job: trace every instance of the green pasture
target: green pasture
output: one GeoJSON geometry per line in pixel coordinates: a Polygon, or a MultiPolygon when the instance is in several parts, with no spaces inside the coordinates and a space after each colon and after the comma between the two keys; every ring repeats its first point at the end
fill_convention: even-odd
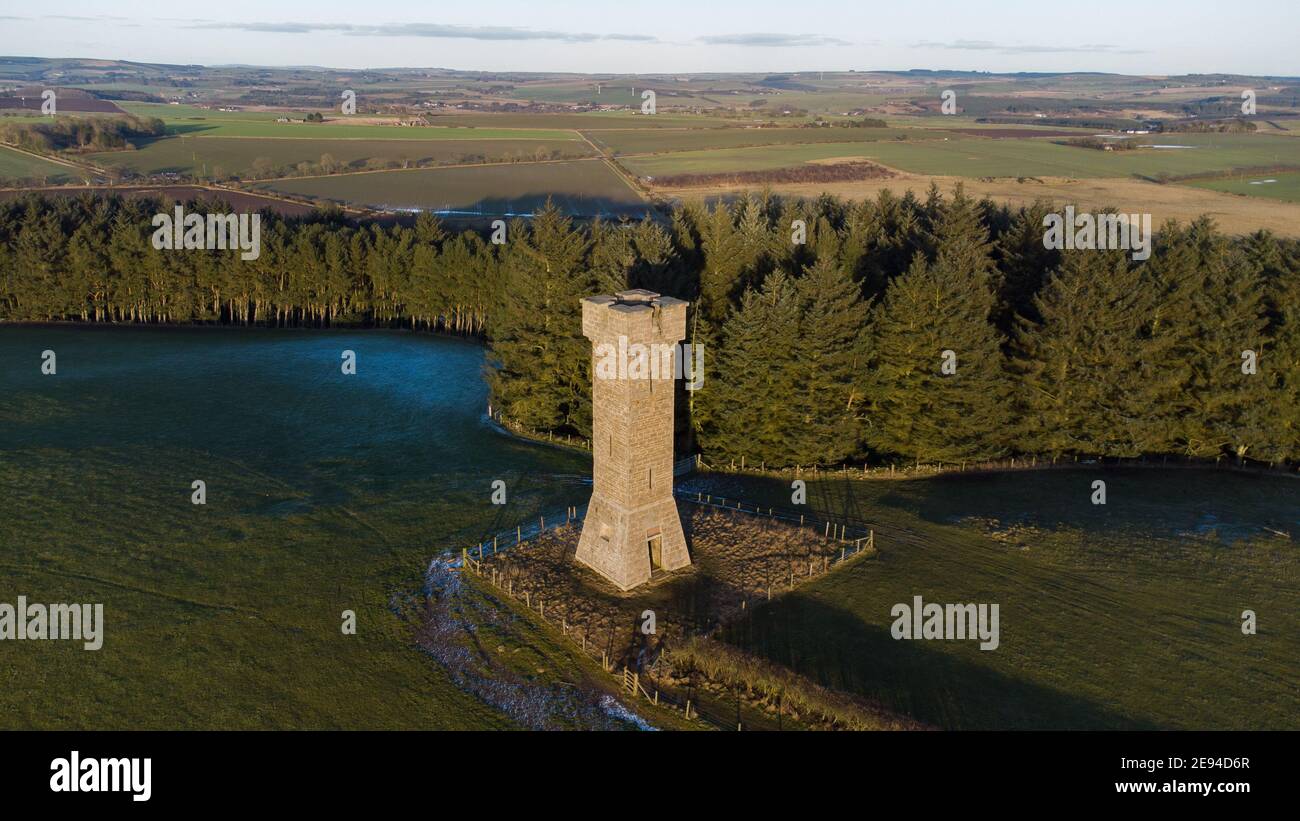
{"type": "MultiPolygon", "coordinates": [[[[880,700],[885,706],[947,729],[1300,729],[1295,683],[1300,677],[1300,615],[1294,605],[1300,590],[1300,563],[1293,539],[1300,530],[1300,483],[1288,477],[1244,476],[1223,471],[1071,470],[1059,472],[956,476],[904,481],[809,481],[808,502],[815,510],[859,518],[875,529],[879,555],[850,565],[760,609],[728,635],[731,641],[793,668],[829,686],[880,700]],[[893,639],[891,608],[918,595],[927,603],[998,603],[1000,644],[983,651],[975,641],[893,639]],[[1107,481],[1107,505],[1091,505],[1092,481],[1107,481]],[[1257,635],[1242,634],[1244,610],[1257,614],[1257,635]]],[[[789,482],[726,479],[727,495],[754,503],[789,505],[789,482]]]]}
{"type": "Polygon", "coordinates": [[[672,174],[770,169],[791,166],[817,159],[848,157],[868,159],[911,173],[976,177],[987,176],[1047,176],[1081,178],[1175,175],[1227,170],[1239,167],[1300,163],[1300,144],[1290,138],[1255,135],[1155,135],[1151,142],[1192,146],[1180,148],[1109,152],[1063,145],[1051,140],[998,140],[974,137],[901,142],[843,143],[682,152],[669,155],[627,158],[621,162],[637,175],[663,176],[672,174]]]}
{"type": "Polygon", "coordinates": [[[77,180],[81,177],[76,175],[74,169],[38,158],[0,145],[0,179],[43,179],[48,183],[59,183],[77,180]]]}
{"type": "Polygon", "coordinates": [[[567,156],[591,156],[594,152],[585,142],[572,140],[431,140],[427,141],[304,139],[265,140],[238,138],[178,136],[152,141],[133,151],[101,153],[87,156],[94,163],[131,169],[143,175],[170,172],[192,174],[215,173],[246,175],[252,173],[255,160],[270,160],[273,168],[280,169],[303,162],[318,163],[326,153],[339,163],[360,168],[369,160],[382,162],[451,164],[455,163],[528,159],[558,151],[567,156]]]}
{"type": "Polygon", "coordinates": [[[1289,172],[1285,173],[1245,175],[1235,175],[1230,178],[1186,182],[1186,184],[1194,187],[1248,196],[1275,199],[1291,202],[1300,202],[1300,172],[1289,172]]]}
{"type": "Polygon", "coordinates": [[[789,145],[858,142],[872,142],[897,138],[920,139],[932,139],[956,135],[938,130],[891,128],[859,128],[837,127],[815,128],[762,128],[753,127],[680,130],[663,130],[590,132],[588,136],[599,145],[620,154],[660,153],[731,148],[766,145],[789,145]]]}

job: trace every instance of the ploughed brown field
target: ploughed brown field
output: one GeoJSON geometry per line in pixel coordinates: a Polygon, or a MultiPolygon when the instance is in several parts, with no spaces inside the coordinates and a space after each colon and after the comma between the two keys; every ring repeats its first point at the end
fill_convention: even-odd
{"type": "MultiPolygon", "coordinates": [[[[57,111],[64,112],[113,113],[121,114],[125,113],[112,101],[61,93],[56,97],[57,111]]],[[[38,92],[33,96],[0,96],[0,109],[14,109],[40,111],[42,106],[42,95],[38,92]]]]}
{"type": "Polygon", "coordinates": [[[655,178],[654,183],[661,187],[686,187],[729,185],[759,185],[783,183],[795,183],[799,184],[841,182],[890,178],[896,176],[896,172],[872,162],[856,160],[832,162],[811,162],[803,165],[776,169],[764,170],[682,174],[655,178]]]}

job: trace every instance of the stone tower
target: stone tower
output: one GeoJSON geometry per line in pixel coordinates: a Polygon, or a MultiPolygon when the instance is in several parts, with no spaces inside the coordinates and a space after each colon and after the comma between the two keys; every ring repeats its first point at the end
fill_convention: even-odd
{"type": "Polygon", "coordinates": [[[593,343],[593,492],[575,557],[625,591],[649,580],[654,569],[675,570],[691,563],[673,492],[674,440],[674,362],[682,355],[677,345],[685,336],[687,302],[643,290],[633,290],[582,299],[583,333],[593,343]]]}

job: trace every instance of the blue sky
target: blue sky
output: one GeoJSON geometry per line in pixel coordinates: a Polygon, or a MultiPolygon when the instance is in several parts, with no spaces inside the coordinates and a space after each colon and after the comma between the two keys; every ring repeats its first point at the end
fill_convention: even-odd
{"type": "Polygon", "coordinates": [[[890,0],[678,1],[501,0],[336,2],[329,0],[210,0],[201,4],[139,0],[108,2],[0,0],[0,53],[28,56],[66,56],[202,64],[323,65],[345,68],[419,66],[480,70],[619,72],[767,71],[925,68],[1000,71],[1102,71],[1136,74],[1177,74],[1199,72],[1300,75],[1300,0],[1069,2],[1065,0],[890,0]]]}

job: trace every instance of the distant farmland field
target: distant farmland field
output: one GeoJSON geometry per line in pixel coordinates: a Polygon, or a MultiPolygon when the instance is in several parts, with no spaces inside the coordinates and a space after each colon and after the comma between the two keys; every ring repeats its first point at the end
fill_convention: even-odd
{"type": "Polygon", "coordinates": [[[609,129],[711,128],[741,125],[748,121],[715,116],[661,113],[650,116],[631,111],[595,111],[578,113],[496,113],[476,112],[432,113],[426,116],[432,125],[454,125],[484,128],[541,128],[593,130],[609,129]]]}
{"type": "Polygon", "coordinates": [[[985,176],[1049,176],[1078,178],[1177,175],[1283,163],[1300,163],[1300,142],[1286,136],[1236,135],[1197,135],[1158,135],[1161,144],[1187,145],[1191,147],[1110,152],[1067,146],[1047,140],[996,140],[971,137],[945,140],[845,143],[684,152],[660,156],[627,158],[621,162],[635,174],[655,176],[688,173],[752,170],[782,167],[819,159],[850,157],[868,159],[912,173],[976,177],[985,176]]]}
{"type": "Polygon", "coordinates": [[[642,213],[648,206],[604,162],[596,161],[563,162],[375,172],[295,180],[279,180],[258,184],[259,188],[291,194],[378,208],[420,210],[491,215],[526,214],[541,206],[549,198],[572,215],[587,216],[642,213]]]}
{"type": "MultiPolygon", "coordinates": [[[[581,140],[578,135],[568,130],[531,127],[530,123],[519,127],[502,126],[491,128],[468,125],[461,127],[408,127],[347,122],[342,120],[323,123],[279,123],[275,119],[286,116],[286,112],[247,111],[223,112],[216,110],[157,104],[123,104],[131,113],[163,119],[170,134],[198,135],[220,137],[321,139],[452,140],[528,139],[545,140],[581,140]]],[[[289,113],[293,118],[303,115],[289,113]]]]}
{"type": "Polygon", "coordinates": [[[1300,172],[1268,174],[1238,178],[1197,181],[1185,183],[1194,187],[1249,196],[1276,199],[1292,202],[1300,202],[1300,172]]]}
{"type": "Polygon", "coordinates": [[[172,172],[198,174],[219,168],[226,174],[246,175],[252,172],[254,161],[261,157],[269,160],[274,168],[283,168],[303,162],[317,163],[327,153],[341,164],[361,166],[367,160],[444,164],[511,159],[533,159],[541,152],[559,151],[565,157],[591,156],[594,152],[585,142],[578,140],[433,140],[429,141],[306,139],[262,140],[214,137],[169,137],[153,141],[135,151],[99,153],[87,157],[94,163],[131,169],[142,174],[172,172]]]}
{"type": "Polygon", "coordinates": [[[21,153],[4,147],[0,147],[0,179],[43,179],[50,183],[58,183],[72,181],[76,179],[71,168],[21,153]]]}
{"type": "Polygon", "coordinates": [[[599,131],[586,134],[595,142],[619,154],[632,154],[714,149],[781,144],[818,144],[888,140],[900,137],[915,139],[930,139],[956,136],[951,133],[939,130],[895,128],[856,128],[832,127],[828,128],[723,128],[680,130],[629,131],[599,131]]]}
{"type": "Polygon", "coordinates": [[[279,123],[272,121],[211,121],[198,119],[167,124],[169,133],[224,137],[316,139],[377,139],[422,141],[443,139],[456,140],[524,139],[547,140],[578,140],[578,136],[572,132],[540,129],[404,127],[393,125],[354,124],[329,122],[320,124],[304,123],[279,123]]]}

